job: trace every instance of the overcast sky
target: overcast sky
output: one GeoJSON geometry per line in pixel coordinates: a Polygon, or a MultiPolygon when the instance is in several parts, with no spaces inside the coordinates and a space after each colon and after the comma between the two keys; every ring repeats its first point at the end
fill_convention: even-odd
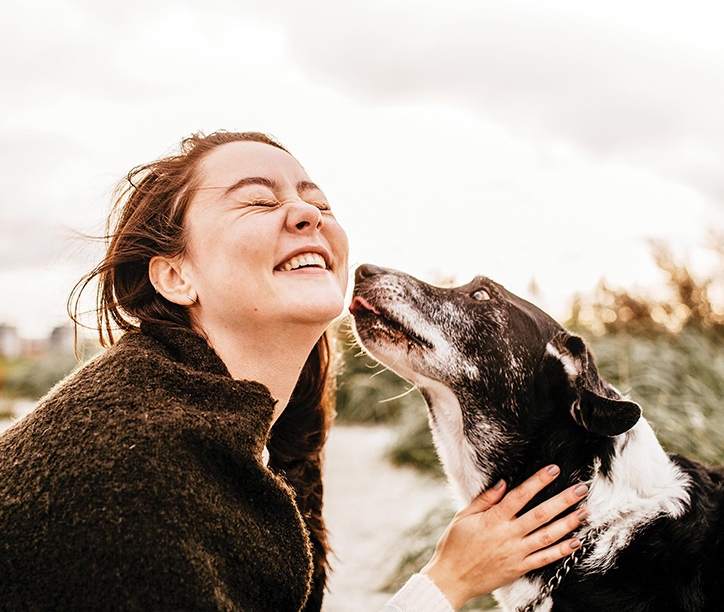
{"type": "Polygon", "coordinates": [[[100,233],[114,183],[130,168],[159,156],[191,131],[222,129],[269,131],[287,145],[329,197],[351,240],[353,263],[369,261],[429,278],[455,277],[460,283],[481,272],[524,295],[533,277],[543,293],[539,300],[560,317],[573,292],[590,290],[602,276],[620,287],[660,285],[646,239],[663,238],[706,272],[706,253],[701,249],[710,228],[724,230],[724,47],[722,2],[676,2],[486,1],[398,0],[277,2],[128,0],[114,4],[85,1],[5,0],[2,6],[0,126],[0,322],[18,325],[25,336],[40,336],[65,319],[63,304],[74,281],[92,266],[98,249],[72,236],[75,232],[100,233]]]}

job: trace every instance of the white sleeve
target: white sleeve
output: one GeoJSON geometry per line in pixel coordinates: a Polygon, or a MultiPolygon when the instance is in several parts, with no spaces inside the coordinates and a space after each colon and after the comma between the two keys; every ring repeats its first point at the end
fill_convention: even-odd
{"type": "Polygon", "coordinates": [[[456,612],[445,596],[428,576],[423,574],[414,574],[407,582],[388,602],[380,612],[456,612]]]}

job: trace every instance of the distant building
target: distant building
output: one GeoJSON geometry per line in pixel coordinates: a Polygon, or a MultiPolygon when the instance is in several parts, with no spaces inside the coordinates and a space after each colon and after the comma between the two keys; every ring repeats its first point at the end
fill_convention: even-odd
{"type": "Polygon", "coordinates": [[[57,326],[52,331],[49,338],[49,351],[53,353],[73,353],[75,346],[75,335],[73,326],[70,323],[65,325],[57,326]]]}
{"type": "Polygon", "coordinates": [[[49,338],[21,338],[21,353],[23,357],[37,357],[45,355],[48,351],[49,342],[49,338]]]}
{"type": "MultiPolygon", "coordinates": [[[[49,353],[54,354],[72,354],[75,350],[75,342],[74,327],[70,324],[61,325],[54,328],[47,338],[21,338],[16,327],[0,323],[0,357],[10,358],[29,357],[41,357],[49,353]]],[[[98,352],[94,343],[81,336],[79,340],[79,346],[81,353],[85,350],[90,350],[92,354],[98,352]]]]}
{"type": "Polygon", "coordinates": [[[23,344],[16,327],[0,324],[0,356],[11,358],[17,358],[22,354],[23,348],[23,344]]]}

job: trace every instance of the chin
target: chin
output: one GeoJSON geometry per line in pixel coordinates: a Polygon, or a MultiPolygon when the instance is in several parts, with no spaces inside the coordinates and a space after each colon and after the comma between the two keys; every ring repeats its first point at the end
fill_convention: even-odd
{"type": "Polygon", "coordinates": [[[344,311],[345,301],[343,296],[339,295],[331,299],[320,299],[322,296],[316,296],[316,299],[303,302],[297,302],[291,313],[294,319],[301,323],[317,323],[326,327],[328,325],[344,311]]]}

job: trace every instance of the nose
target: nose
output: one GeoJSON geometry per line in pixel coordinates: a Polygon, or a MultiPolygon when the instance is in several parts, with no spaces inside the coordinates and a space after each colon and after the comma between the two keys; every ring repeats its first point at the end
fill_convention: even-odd
{"type": "Polygon", "coordinates": [[[366,279],[375,275],[389,273],[390,271],[380,267],[370,264],[363,264],[356,268],[355,277],[355,282],[360,282],[366,279]]]}
{"type": "Polygon", "coordinates": [[[324,219],[320,210],[317,206],[306,202],[302,200],[287,203],[287,226],[290,231],[302,231],[311,229],[320,230],[324,224],[324,219]]]}

